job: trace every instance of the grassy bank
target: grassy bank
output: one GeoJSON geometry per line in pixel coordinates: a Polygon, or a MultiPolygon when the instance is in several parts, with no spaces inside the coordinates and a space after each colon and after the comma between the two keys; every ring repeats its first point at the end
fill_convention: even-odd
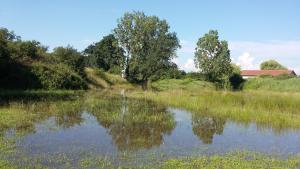
{"type": "Polygon", "coordinates": [[[246,79],[248,80],[244,83],[243,90],[247,91],[250,90],[259,90],[270,91],[289,92],[300,92],[300,78],[296,78],[272,77],[259,77],[261,78],[246,79]]]}
{"type": "Polygon", "coordinates": [[[87,68],[85,68],[86,78],[88,85],[90,89],[118,89],[122,88],[127,89],[132,89],[137,88],[137,86],[130,83],[119,75],[108,73],[103,71],[99,69],[87,68]]]}
{"type": "Polygon", "coordinates": [[[184,78],[186,79],[166,79],[157,81],[152,83],[151,86],[154,90],[160,91],[173,90],[184,90],[192,92],[192,91],[207,90],[214,90],[216,89],[215,85],[209,82],[197,80],[189,78],[184,78]]]}

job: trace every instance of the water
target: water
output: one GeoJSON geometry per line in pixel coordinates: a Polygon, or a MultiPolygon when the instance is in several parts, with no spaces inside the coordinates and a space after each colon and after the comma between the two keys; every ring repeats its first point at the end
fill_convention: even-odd
{"type": "Polygon", "coordinates": [[[63,113],[58,116],[51,116],[45,120],[37,122],[34,127],[34,131],[28,133],[17,140],[17,149],[21,150],[28,156],[36,157],[40,156],[60,154],[67,154],[74,160],[79,159],[82,154],[86,153],[108,157],[117,162],[123,161],[126,154],[126,160],[134,159],[135,162],[144,161],[148,159],[157,159],[175,157],[180,157],[215,154],[222,154],[233,151],[245,150],[286,156],[300,153],[300,130],[285,129],[279,132],[265,126],[259,126],[254,123],[243,124],[229,120],[191,113],[182,109],[160,106],[150,102],[116,99],[114,100],[107,100],[93,106],[87,106],[83,111],[68,113],[63,113]]]}

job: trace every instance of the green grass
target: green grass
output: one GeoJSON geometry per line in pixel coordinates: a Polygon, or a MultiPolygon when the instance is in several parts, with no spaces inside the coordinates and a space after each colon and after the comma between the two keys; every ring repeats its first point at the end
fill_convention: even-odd
{"type": "MultiPolygon", "coordinates": [[[[156,160],[155,163],[149,163],[138,165],[134,163],[130,164],[114,164],[113,160],[107,157],[95,156],[88,155],[76,162],[72,162],[72,160],[67,156],[63,154],[48,157],[47,162],[55,163],[57,167],[46,167],[50,169],[53,168],[69,169],[70,168],[91,169],[89,168],[102,169],[111,169],[115,168],[122,169],[128,168],[145,169],[153,169],[151,168],[165,169],[206,169],[255,169],[259,168],[264,169],[295,169],[299,167],[300,163],[300,156],[291,157],[284,159],[278,158],[273,156],[269,156],[253,152],[233,152],[223,155],[219,155],[187,157],[175,158],[168,159],[162,160],[156,160]]],[[[40,157],[36,157],[34,158],[30,158],[22,159],[27,162],[21,168],[46,168],[42,163],[43,159],[40,157]]],[[[15,164],[12,164],[5,161],[0,161],[0,168],[6,169],[17,168],[19,167],[15,164]]]]}
{"type": "Polygon", "coordinates": [[[265,168],[288,169],[294,169],[299,167],[300,163],[300,157],[295,157],[287,159],[281,159],[263,155],[262,154],[245,152],[237,152],[235,153],[229,153],[223,156],[217,155],[209,156],[205,156],[194,158],[184,159],[172,159],[168,160],[162,164],[161,168],[166,169],[174,169],[172,168],[181,169],[194,169],[196,168],[213,169],[219,168],[224,169],[242,169],[265,168]]]}
{"type": "Polygon", "coordinates": [[[159,91],[174,90],[183,90],[191,91],[210,90],[215,90],[215,85],[209,82],[191,79],[190,78],[186,78],[184,79],[167,79],[161,80],[154,82],[151,84],[152,88],[153,88],[159,91]]]}
{"type": "Polygon", "coordinates": [[[195,114],[199,113],[237,121],[245,124],[253,122],[257,123],[258,125],[271,127],[279,131],[286,128],[300,128],[300,94],[296,93],[258,92],[235,92],[217,91],[199,90],[195,91],[181,90],[167,90],[169,91],[155,92],[148,91],[140,92],[133,92],[127,95],[130,97],[150,100],[170,106],[187,109],[191,111],[195,114]]]}
{"type": "Polygon", "coordinates": [[[120,76],[121,75],[112,74],[105,72],[99,69],[87,68],[85,68],[85,72],[87,76],[87,80],[89,84],[89,88],[92,89],[117,89],[121,88],[130,89],[136,88],[136,86],[127,82],[128,81],[120,76]]]}
{"type": "Polygon", "coordinates": [[[245,83],[244,82],[243,90],[247,90],[245,91],[252,90],[261,90],[270,91],[289,92],[300,92],[300,78],[297,77],[293,78],[282,78],[282,79],[274,77],[259,77],[257,78],[247,79],[245,83]]]}

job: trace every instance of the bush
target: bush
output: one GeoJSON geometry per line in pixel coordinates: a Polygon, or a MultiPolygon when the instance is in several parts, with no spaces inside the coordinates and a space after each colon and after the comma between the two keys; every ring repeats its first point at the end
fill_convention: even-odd
{"type": "Polygon", "coordinates": [[[206,80],[205,75],[201,73],[197,72],[190,72],[188,73],[187,73],[185,77],[188,78],[199,80],[206,80]]]}
{"type": "Polygon", "coordinates": [[[69,67],[67,65],[63,64],[48,65],[40,63],[37,63],[33,64],[32,72],[37,76],[42,86],[42,88],[47,89],[87,89],[87,85],[85,81],[76,73],[69,67]]]}
{"type": "Polygon", "coordinates": [[[17,62],[10,60],[6,60],[0,59],[0,88],[3,89],[30,89],[41,88],[41,85],[38,79],[35,74],[31,71],[31,67],[27,65],[23,65],[17,62]]]}
{"type": "Polygon", "coordinates": [[[287,74],[283,74],[281,75],[275,76],[275,79],[281,80],[285,80],[288,79],[293,78],[293,77],[287,74]]]}
{"type": "Polygon", "coordinates": [[[234,73],[234,74],[230,76],[229,80],[231,84],[231,86],[233,90],[240,90],[242,87],[242,83],[243,85],[244,80],[240,74],[238,74],[234,73]]]}

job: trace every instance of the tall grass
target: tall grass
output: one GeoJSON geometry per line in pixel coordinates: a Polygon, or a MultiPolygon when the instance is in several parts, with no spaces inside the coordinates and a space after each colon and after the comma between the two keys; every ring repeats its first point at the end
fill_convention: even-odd
{"type": "Polygon", "coordinates": [[[271,91],[290,92],[300,92],[300,78],[297,77],[293,78],[285,78],[267,77],[261,77],[257,78],[247,79],[245,83],[244,82],[243,90],[260,90],[271,91]]]}
{"type": "Polygon", "coordinates": [[[165,79],[154,82],[151,85],[152,88],[159,91],[172,90],[184,90],[190,91],[209,90],[215,90],[215,85],[212,83],[204,81],[192,79],[190,78],[187,78],[183,79],[165,79]]]}
{"type": "Polygon", "coordinates": [[[244,123],[249,123],[254,122],[261,125],[272,127],[277,130],[280,130],[284,128],[300,128],[300,94],[268,92],[237,92],[215,91],[208,91],[206,90],[193,92],[185,90],[167,90],[169,91],[155,92],[133,92],[129,94],[129,97],[148,99],[171,106],[183,108],[190,110],[194,113],[198,113],[230,119],[244,123]]]}

